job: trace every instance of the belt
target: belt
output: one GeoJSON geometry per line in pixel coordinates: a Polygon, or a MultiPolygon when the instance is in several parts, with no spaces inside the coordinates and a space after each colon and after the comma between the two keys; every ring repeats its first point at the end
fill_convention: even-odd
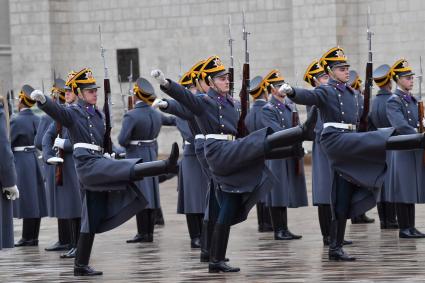
{"type": "Polygon", "coordinates": [[[131,145],[135,145],[139,146],[145,143],[152,143],[156,141],[156,139],[151,139],[153,140],[131,140],[129,144],[131,145]]]}
{"type": "Polygon", "coordinates": [[[35,149],[35,146],[33,145],[29,145],[31,146],[22,146],[14,147],[13,146],[12,151],[19,152],[26,151],[28,149],[35,149]]]}
{"type": "Polygon", "coordinates": [[[197,134],[196,136],[195,134],[195,139],[205,139],[205,135],[201,134],[197,134]]]}
{"type": "Polygon", "coordinates": [[[184,143],[184,145],[191,145],[191,143],[185,140],[184,143]]]}
{"type": "Polygon", "coordinates": [[[235,136],[231,135],[221,134],[209,134],[204,137],[207,139],[212,139],[221,140],[234,141],[236,139],[235,136]]]}
{"type": "Polygon", "coordinates": [[[73,148],[74,150],[78,148],[83,148],[95,151],[102,153],[103,152],[103,148],[97,145],[85,143],[75,143],[73,146],[73,148]]]}
{"type": "Polygon", "coordinates": [[[356,125],[343,123],[328,122],[323,124],[323,128],[332,127],[340,129],[344,129],[354,131],[356,130],[356,125]]]}

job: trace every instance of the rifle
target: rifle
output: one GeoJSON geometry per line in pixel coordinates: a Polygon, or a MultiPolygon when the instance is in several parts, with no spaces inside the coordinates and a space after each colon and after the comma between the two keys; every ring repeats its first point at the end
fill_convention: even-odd
{"type": "Polygon", "coordinates": [[[229,93],[233,98],[234,92],[234,67],[233,48],[233,43],[234,39],[232,38],[231,29],[231,17],[230,14],[228,20],[229,38],[228,42],[230,50],[230,58],[229,77],[229,82],[230,80],[229,89],[229,93]]]}
{"type": "MultiPolygon", "coordinates": [[[[299,115],[297,110],[296,109],[295,105],[293,105],[292,112],[292,127],[295,127],[300,125],[299,115]]],[[[298,176],[302,175],[302,159],[300,158],[295,158],[295,172],[296,176],[298,176]]]]}
{"type": "Polygon", "coordinates": [[[118,75],[118,78],[120,90],[121,98],[124,110],[124,114],[128,112],[127,104],[125,100],[125,96],[122,91],[122,84],[121,77],[122,76],[118,75]]]}
{"type": "MultiPolygon", "coordinates": [[[[420,74],[418,75],[419,83],[419,90],[418,109],[419,131],[420,133],[424,133],[425,132],[425,128],[423,123],[424,115],[424,106],[422,98],[422,82],[423,78],[422,61],[422,56],[420,56],[420,74]]],[[[423,158],[423,164],[425,164],[425,153],[424,151],[423,158]]]]}
{"type": "Polygon", "coordinates": [[[109,78],[108,73],[108,69],[106,65],[105,50],[103,47],[102,42],[101,26],[99,25],[100,46],[101,52],[101,56],[103,61],[104,69],[104,104],[103,109],[105,116],[105,131],[103,145],[104,151],[107,153],[112,154],[112,149],[111,130],[112,130],[110,106],[111,106],[111,91],[109,78]]]}
{"type": "Polygon", "coordinates": [[[128,79],[129,83],[128,98],[127,105],[127,109],[129,110],[133,109],[133,95],[132,91],[133,75],[133,62],[131,59],[130,64],[130,71],[128,79]]]}
{"type": "MultiPolygon", "coordinates": [[[[63,168],[64,154],[64,150],[60,148],[56,148],[56,157],[58,158],[55,169],[55,182],[57,186],[62,186],[63,184],[63,168]]],[[[57,122],[55,122],[56,134],[58,138],[62,138],[63,127],[62,124],[56,121],[57,122]]],[[[61,103],[59,95],[60,95],[58,91],[54,89],[54,97],[56,101],[56,103],[60,104],[61,103]]],[[[53,72],[53,84],[55,84],[56,74],[54,69],[53,72]]]]}
{"type": "Polygon", "coordinates": [[[249,58],[248,45],[248,38],[249,32],[247,32],[245,25],[245,14],[243,10],[242,14],[243,20],[243,26],[242,31],[243,35],[243,39],[245,42],[245,62],[243,68],[242,87],[239,94],[241,105],[240,116],[238,122],[238,137],[242,137],[246,136],[248,132],[244,121],[248,111],[249,107],[249,96],[250,74],[249,58]]]}
{"type": "Polygon", "coordinates": [[[368,7],[367,22],[367,29],[368,51],[368,61],[366,65],[365,87],[363,92],[364,100],[363,111],[360,119],[358,132],[364,132],[368,130],[368,118],[370,109],[370,105],[372,92],[373,81],[372,72],[373,67],[372,52],[371,48],[372,46],[372,32],[370,29],[370,7],[368,7]]]}

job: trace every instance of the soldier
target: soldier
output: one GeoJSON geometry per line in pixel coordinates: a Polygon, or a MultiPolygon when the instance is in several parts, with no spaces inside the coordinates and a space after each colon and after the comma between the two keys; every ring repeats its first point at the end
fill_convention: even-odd
{"type": "Polygon", "coordinates": [[[30,108],[34,106],[35,101],[30,98],[30,94],[34,89],[28,85],[24,85],[19,95],[19,106],[18,104],[19,113],[11,120],[11,144],[14,155],[16,171],[17,171],[17,185],[21,193],[21,197],[13,203],[13,213],[15,218],[23,219],[22,237],[15,245],[16,247],[25,246],[38,246],[38,240],[41,218],[47,216],[47,210],[46,197],[43,177],[41,171],[36,153],[36,149],[34,145],[34,140],[40,118],[33,113],[30,108]]]}
{"type": "MultiPolygon", "coordinates": [[[[186,215],[187,224],[191,242],[191,248],[201,248],[201,244],[200,240],[206,203],[205,203],[208,187],[207,177],[204,173],[195,152],[194,141],[195,135],[201,133],[197,124],[193,120],[190,124],[187,118],[181,113],[175,110],[177,127],[183,139],[184,147],[183,157],[181,161],[179,169],[178,198],[177,209],[177,213],[186,215]],[[182,118],[178,117],[180,114],[182,118]]],[[[180,78],[179,83],[194,94],[198,91],[194,83],[193,78],[196,74],[196,67],[198,64],[180,78]]],[[[173,107],[167,107],[161,110],[172,114],[173,107]]]]}
{"type": "MultiPolygon", "coordinates": [[[[254,101],[252,106],[250,110],[245,119],[245,124],[247,128],[250,133],[260,129],[264,128],[261,117],[262,107],[266,104],[268,99],[267,95],[264,90],[264,86],[263,77],[259,76],[255,76],[250,82],[250,94],[254,101]]],[[[256,205],[257,210],[258,232],[268,232],[273,230],[271,222],[269,209],[265,206],[266,201],[266,197],[259,201],[256,205]]]]}
{"type": "MultiPolygon", "coordinates": [[[[123,120],[121,130],[118,137],[119,144],[125,148],[127,158],[141,158],[145,162],[157,160],[157,149],[158,145],[156,140],[159,134],[162,125],[175,125],[175,118],[166,116],[151,107],[152,104],[156,97],[153,87],[145,78],[138,78],[134,86],[133,91],[134,108],[125,114],[123,120]]],[[[155,222],[155,211],[160,208],[160,201],[158,177],[148,177],[135,183],[148,202],[148,205],[143,210],[136,214],[137,230],[137,234],[126,243],[148,242],[152,242],[155,222]]]]}
{"type": "MultiPolygon", "coordinates": [[[[386,110],[387,100],[391,97],[392,93],[391,67],[386,64],[381,65],[373,71],[373,78],[375,83],[379,88],[377,95],[372,102],[372,106],[370,115],[371,129],[374,130],[381,128],[391,127],[391,124],[388,119],[386,110]]],[[[390,201],[389,180],[391,169],[388,169],[387,171],[385,180],[378,199],[377,207],[380,220],[380,225],[381,229],[398,229],[398,224],[396,218],[396,213],[395,204],[390,201]]],[[[387,150],[386,158],[387,162],[387,166],[391,166],[391,160],[392,152],[387,150]]]]}
{"type": "Polygon", "coordinates": [[[17,179],[13,155],[9,139],[9,123],[7,107],[5,100],[0,100],[0,179],[1,194],[0,199],[0,250],[4,248],[14,248],[13,217],[12,201],[19,198],[19,191],[16,185],[17,183],[17,179]]]}
{"type": "MultiPolygon", "coordinates": [[[[422,176],[425,176],[425,167],[423,161],[424,150],[422,149],[407,151],[399,151],[393,152],[391,161],[390,170],[389,192],[390,201],[396,203],[396,208],[399,227],[399,238],[424,238],[425,234],[419,231],[415,227],[415,203],[425,203],[425,184],[422,180],[422,176]]],[[[397,134],[402,135],[416,134],[419,123],[424,121],[419,121],[417,100],[411,93],[414,83],[414,74],[408,62],[404,59],[400,59],[394,63],[391,69],[391,73],[392,79],[397,83],[397,88],[394,93],[387,101],[386,109],[389,122],[395,129],[397,134]]]]}
{"type": "MultiPolygon", "coordinates": [[[[315,137],[312,149],[312,197],[313,205],[318,206],[318,214],[320,227],[324,245],[328,247],[330,240],[330,229],[332,217],[331,208],[331,201],[330,197],[332,189],[332,177],[330,165],[327,157],[322,148],[320,141],[321,132],[323,131],[323,123],[319,115],[315,130],[315,137]]],[[[329,75],[325,72],[324,68],[320,65],[318,60],[314,60],[308,67],[304,75],[303,80],[315,88],[328,83],[329,75]]],[[[343,245],[353,244],[351,241],[344,240],[343,245]]],[[[307,110],[309,111],[311,107],[307,105],[307,110]]]]}
{"type": "MultiPolygon", "coordinates": [[[[48,212],[48,216],[51,217],[57,218],[58,232],[58,241],[44,250],[49,251],[62,251],[70,249],[71,241],[71,233],[70,233],[68,220],[58,217],[57,212],[59,208],[57,206],[57,193],[55,181],[55,170],[56,166],[47,162],[49,158],[53,157],[56,153],[50,141],[43,147],[43,138],[49,127],[54,121],[49,115],[44,114],[41,117],[34,143],[38,149],[42,151],[42,155],[46,192],[48,212]]],[[[58,103],[65,103],[65,81],[56,77],[54,83],[51,93],[51,97],[58,103]]]]}
{"type": "MultiPolygon", "coordinates": [[[[293,148],[299,148],[299,154],[289,158],[283,159],[268,160],[266,164],[278,181],[272,188],[268,196],[266,205],[270,208],[270,213],[273,226],[275,240],[288,240],[301,239],[302,236],[293,234],[288,228],[287,211],[288,207],[296,208],[308,205],[307,194],[304,171],[304,165],[302,160],[303,154],[302,144],[298,144],[293,148]]],[[[299,125],[298,117],[298,113],[294,103],[293,103],[283,95],[276,90],[284,83],[284,79],[278,70],[274,69],[264,77],[265,91],[271,94],[271,99],[262,109],[262,123],[271,128],[276,132],[285,129],[291,128],[299,125]]]]}
{"type": "Polygon", "coordinates": [[[265,157],[283,158],[283,155],[279,155],[281,147],[292,145],[309,137],[311,128],[315,121],[315,114],[311,117],[305,125],[271,134],[271,129],[267,128],[254,132],[244,138],[236,139],[239,111],[233,100],[229,96],[229,81],[228,72],[217,56],[211,56],[204,64],[200,71],[200,76],[211,86],[206,94],[195,95],[180,85],[170,80],[159,70],[153,70],[151,74],[160,84],[163,91],[178,101],[195,115],[196,120],[205,137],[204,154],[212,175],[217,184],[216,194],[219,194],[220,204],[219,216],[215,226],[211,241],[209,272],[237,272],[241,269],[229,266],[225,261],[225,255],[229,238],[230,227],[245,220],[250,210],[271,187],[276,180],[269,170],[265,166],[265,157]]]}
{"type": "MultiPolygon", "coordinates": [[[[54,215],[59,219],[66,223],[68,227],[70,240],[70,248],[68,252],[60,256],[62,258],[74,258],[76,253],[77,243],[79,237],[82,206],[82,197],[80,191],[80,186],[76,173],[74,161],[72,157],[73,150],[69,135],[69,130],[56,122],[52,122],[45,134],[42,141],[43,147],[43,152],[49,152],[50,149],[63,150],[63,158],[58,160],[58,156],[49,156],[45,163],[53,165],[55,174],[53,178],[54,203],[54,215]],[[62,168],[58,169],[60,165],[62,168]]],[[[66,105],[70,106],[76,102],[77,98],[71,88],[64,83],[63,85],[56,84],[58,93],[56,95],[58,99],[63,100],[66,105]]]]}
{"type": "Polygon", "coordinates": [[[130,159],[118,160],[112,159],[110,154],[103,152],[103,147],[105,128],[103,115],[96,107],[98,87],[90,69],[83,69],[67,82],[77,91],[79,99],[77,103],[67,107],[57,104],[38,90],[32,92],[31,98],[38,101],[39,108],[45,112],[68,129],[70,139],[74,149],[73,156],[78,178],[84,192],[82,216],[82,227],[78,242],[74,268],[74,276],[85,276],[102,275],[101,271],[96,271],[88,265],[95,234],[111,230],[125,222],[146,206],[147,202],[134,183],[134,181],[140,180],[144,177],[153,176],[167,173],[175,168],[178,156],[178,146],[174,144],[170,158],[166,160],[142,163],[142,159],[130,159]]]}
{"type": "MultiPolygon", "coordinates": [[[[362,80],[361,80],[359,75],[358,74],[355,70],[350,70],[349,75],[349,80],[346,84],[352,87],[352,89],[353,89],[357,91],[357,96],[359,101],[359,105],[361,106],[359,109],[359,114],[360,116],[363,110],[363,100],[361,95],[363,91],[362,88],[362,80]]],[[[362,215],[356,216],[352,218],[351,219],[352,224],[360,224],[364,223],[366,224],[370,223],[374,223],[375,219],[369,218],[364,212],[362,215]]]]}
{"type": "MultiPolygon", "coordinates": [[[[201,244],[200,262],[209,262],[210,258],[210,252],[211,238],[218,215],[218,204],[215,191],[215,184],[204,155],[204,145],[205,139],[192,111],[187,108],[175,100],[165,99],[154,101],[154,107],[158,107],[163,111],[177,116],[187,121],[188,121],[194,140],[194,150],[199,163],[203,172],[207,179],[207,184],[208,184],[205,203],[204,218],[202,224],[200,246],[201,244]]],[[[200,76],[200,69],[205,65],[205,60],[200,60],[190,69],[191,75],[192,83],[196,88],[196,95],[200,95],[210,90],[205,77],[200,76]]],[[[193,87],[191,91],[195,91],[193,87]]]]}
{"type": "Polygon", "coordinates": [[[425,138],[423,134],[416,134],[400,136],[392,136],[394,128],[387,128],[369,132],[355,133],[356,125],[359,119],[359,102],[355,91],[346,84],[349,79],[349,65],[342,49],[337,46],[325,53],[321,59],[322,65],[331,78],[327,85],[322,85],[313,90],[309,90],[298,88],[293,88],[288,84],[284,83],[278,91],[285,93],[296,103],[307,105],[318,105],[324,126],[321,136],[320,142],[329,159],[332,170],[333,180],[333,189],[331,199],[334,208],[330,234],[329,260],[352,261],[356,259],[348,254],[342,249],[345,232],[346,219],[360,214],[375,206],[376,202],[374,193],[382,187],[386,170],[386,150],[404,150],[416,148],[423,148],[425,144],[425,138]]]}

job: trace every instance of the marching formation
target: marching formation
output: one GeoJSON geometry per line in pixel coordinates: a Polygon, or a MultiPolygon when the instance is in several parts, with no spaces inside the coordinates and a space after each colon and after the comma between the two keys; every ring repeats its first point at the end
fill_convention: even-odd
{"type": "Polygon", "coordinates": [[[303,159],[305,152],[302,141],[312,141],[312,187],[313,205],[318,206],[318,218],[324,245],[329,247],[328,258],[332,261],[355,261],[342,247],[353,243],[344,237],[347,219],[355,223],[374,222],[364,214],[377,205],[381,229],[399,229],[399,238],[425,238],[425,234],[415,228],[415,204],[425,202],[425,143],[422,99],[412,95],[414,72],[405,59],[397,60],[392,66],[385,64],[373,69],[370,30],[369,34],[369,51],[364,90],[359,74],[352,70],[342,48],[333,47],[307,67],[303,79],[310,87],[306,89],[290,85],[276,68],[263,76],[250,77],[249,55],[247,49],[248,34],[244,25],[245,55],[242,85],[238,101],[234,97],[233,57],[230,68],[226,68],[218,56],[211,56],[197,62],[179,78],[169,78],[159,69],[152,70],[151,76],[165,96],[160,99],[148,78],[139,77],[132,86],[131,97],[115,145],[111,139],[111,93],[106,62],[104,80],[105,101],[102,111],[97,105],[99,87],[90,68],[69,72],[66,81],[55,77],[50,95],[24,84],[19,94],[18,112],[8,119],[14,105],[2,96],[0,100],[0,182],[3,196],[0,200],[0,248],[37,246],[42,217],[53,217],[58,219],[58,240],[45,251],[64,251],[60,258],[74,258],[74,276],[102,275],[89,265],[95,235],[115,229],[135,215],[137,224],[135,236],[126,242],[130,244],[154,242],[154,227],[161,208],[159,182],[178,175],[177,213],[186,215],[190,247],[200,250],[200,262],[207,262],[209,273],[241,271],[226,256],[231,227],[246,220],[252,208],[257,206],[258,232],[274,232],[274,240],[300,240],[303,236],[295,234],[296,226],[291,223],[288,208],[308,206],[307,191],[303,159]],[[158,136],[162,126],[175,126],[181,134],[183,153],[179,161],[179,146],[174,142],[168,159],[158,160],[158,136]],[[23,219],[22,236],[15,244],[13,237],[13,218],[23,219]],[[297,110],[305,104],[308,114],[307,119],[301,123],[297,110]],[[373,82],[380,90],[371,101],[373,82]],[[45,115],[36,115],[31,109],[36,105],[45,115]]]}

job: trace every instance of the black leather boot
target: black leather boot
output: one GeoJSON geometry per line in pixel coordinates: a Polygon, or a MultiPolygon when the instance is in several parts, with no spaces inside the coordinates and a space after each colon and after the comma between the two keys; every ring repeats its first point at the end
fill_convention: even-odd
{"type": "Polygon", "coordinates": [[[293,157],[294,158],[302,158],[304,155],[304,148],[303,148],[301,143],[298,143],[292,146],[278,147],[280,148],[274,148],[266,152],[265,157],[265,158],[269,160],[276,159],[281,159],[293,157]]]}
{"type": "Polygon", "coordinates": [[[230,226],[217,223],[215,226],[212,238],[211,249],[211,258],[209,264],[209,273],[230,272],[239,272],[240,268],[236,267],[232,267],[226,263],[225,258],[229,236],[230,230],[230,226]]]}
{"type": "Polygon", "coordinates": [[[398,229],[399,227],[398,222],[396,218],[396,207],[394,203],[390,203],[386,202],[385,205],[386,223],[386,229],[398,229]]]}
{"type": "Polygon", "coordinates": [[[89,263],[92,248],[94,239],[94,233],[81,233],[78,241],[77,252],[75,259],[74,266],[74,276],[95,276],[102,275],[103,272],[95,270],[88,265],[89,263]]]}
{"type": "Polygon", "coordinates": [[[155,219],[155,225],[163,226],[165,225],[165,221],[163,215],[162,208],[158,208],[157,210],[156,208],[155,219]]]}
{"type": "Polygon", "coordinates": [[[71,247],[70,231],[69,226],[69,220],[67,219],[57,219],[58,227],[58,241],[52,245],[46,248],[45,247],[45,251],[65,251],[70,249],[71,247]]]}
{"type": "Polygon", "coordinates": [[[330,235],[329,256],[329,260],[334,261],[354,261],[356,257],[352,257],[343,250],[343,244],[345,232],[346,223],[346,219],[341,217],[339,220],[335,219],[331,221],[330,235]]]}
{"type": "Polygon", "coordinates": [[[208,234],[209,232],[210,226],[209,221],[205,220],[204,220],[202,224],[202,228],[200,242],[201,245],[200,262],[209,262],[210,254],[209,256],[210,244],[210,238],[208,234]]]}
{"type": "Polygon", "coordinates": [[[264,227],[263,218],[264,220],[263,214],[264,208],[263,210],[264,204],[259,202],[259,203],[256,204],[257,216],[258,228],[258,232],[264,232],[264,227]]]}
{"type": "Polygon", "coordinates": [[[369,218],[365,213],[350,219],[351,220],[352,224],[367,224],[374,223],[375,220],[371,218],[369,218]]]}
{"type": "Polygon", "coordinates": [[[176,171],[179,154],[179,149],[177,143],[173,143],[171,152],[169,158],[165,160],[161,160],[141,163],[135,164],[131,173],[130,179],[134,181],[143,179],[145,177],[153,176],[157,176],[163,174],[172,173],[176,171]]]}
{"type": "Polygon", "coordinates": [[[77,245],[79,237],[79,232],[81,228],[81,218],[77,218],[73,219],[70,219],[69,221],[71,237],[71,244],[72,248],[67,252],[61,255],[60,258],[75,258],[77,249],[77,245]]]}
{"type": "Polygon", "coordinates": [[[23,220],[22,237],[19,241],[14,244],[15,247],[32,246],[38,246],[38,241],[37,226],[41,222],[38,222],[36,218],[24,218],[23,220]]]}
{"type": "Polygon", "coordinates": [[[330,206],[328,205],[318,205],[318,215],[320,228],[323,239],[323,242],[324,246],[328,246],[330,241],[329,238],[330,220],[328,217],[327,209],[328,210],[330,210],[330,206]]]}
{"type": "Polygon", "coordinates": [[[140,236],[140,242],[153,242],[153,234],[155,222],[155,210],[153,209],[145,209],[141,211],[141,216],[140,236]]]}
{"type": "Polygon", "coordinates": [[[271,222],[271,218],[269,209],[264,203],[262,208],[263,212],[262,211],[263,223],[263,231],[266,232],[271,232],[273,231],[273,227],[271,222]]]}
{"type": "Polygon", "coordinates": [[[409,204],[401,203],[397,203],[396,205],[396,209],[399,226],[399,238],[420,238],[420,235],[417,235],[413,229],[411,229],[411,223],[412,225],[410,218],[411,217],[410,213],[409,204]]]}
{"type": "Polygon", "coordinates": [[[201,231],[202,227],[199,227],[199,223],[198,218],[199,218],[199,214],[186,214],[187,225],[191,241],[191,248],[201,248],[200,241],[201,231]]]}
{"type": "Polygon", "coordinates": [[[314,130],[317,119],[317,114],[318,114],[316,106],[312,106],[311,110],[308,114],[308,117],[306,121],[302,126],[298,126],[276,132],[266,137],[266,143],[267,152],[272,150],[276,148],[280,148],[294,145],[305,140],[313,140],[315,136],[314,130]]]}
{"type": "Polygon", "coordinates": [[[425,234],[416,229],[415,224],[415,204],[408,204],[408,207],[410,232],[415,235],[419,238],[425,238],[425,234]]]}
{"type": "Polygon", "coordinates": [[[393,136],[389,137],[389,138],[386,143],[386,149],[389,150],[404,150],[417,149],[421,149],[425,147],[425,143],[424,134],[420,133],[422,134],[415,134],[403,135],[393,136]]]}
{"type": "Polygon", "coordinates": [[[143,228],[141,227],[146,224],[147,218],[145,218],[143,210],[142,211],[136,214],[136,219],[137,233],[133,238],[126,241],[126,243],[137,243],[142,241],[141,232],[143,228]]]}

